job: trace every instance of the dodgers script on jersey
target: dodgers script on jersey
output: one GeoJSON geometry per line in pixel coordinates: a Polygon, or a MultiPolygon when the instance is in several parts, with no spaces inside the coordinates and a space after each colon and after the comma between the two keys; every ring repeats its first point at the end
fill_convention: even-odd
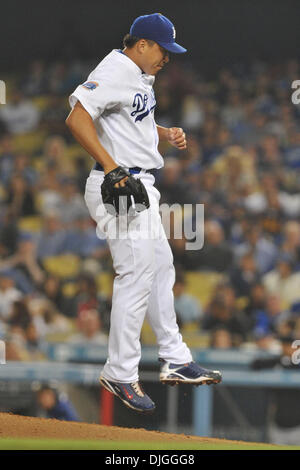
{"type": "Polygon", "coordinates": [[[93,119],[101,144],[118,164],[125,167],[139,167],[145,169],[161,168],[163,164],[163,159],[157,148],[159,140],[154,115],[154,111],[156,103],[153,88],[154,76],[145,74],[133,61],[119,50],[113,50],[105,57],[91,73],[86,82],[78,86],[69,99],[72,108],[79,99],[83,106],[93,119]]]}

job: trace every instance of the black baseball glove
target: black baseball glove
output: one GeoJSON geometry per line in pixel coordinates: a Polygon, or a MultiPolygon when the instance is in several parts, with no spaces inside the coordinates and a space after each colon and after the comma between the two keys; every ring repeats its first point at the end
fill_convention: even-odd
{"type": "Polygon", "coordinates": [[[140,212],[150,207],[148,195],[145,186],[139,179],[135,179],[127,170],[120,166],[105,175],[104,180],[101,186],[101,191],[103,202],[108,213],[113,215],[129,213],[140,212]],[[125,183],[125,186],[116,188],[115,185],[127,176],[128,178],[125,183]]]}

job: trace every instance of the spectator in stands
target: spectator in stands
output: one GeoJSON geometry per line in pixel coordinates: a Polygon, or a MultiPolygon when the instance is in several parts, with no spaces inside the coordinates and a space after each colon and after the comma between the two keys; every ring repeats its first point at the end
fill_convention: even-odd
{"type": "Polygon", "coordinates": [[[211,165],[218,157],[222,150],[218,144],[216,137],[217,137],[220,127],[220,122],[218,118],[214,114],[207,115],[202,127],[201,132],[201,139],[200,141],[202,145],[203,157],[203,165],[211,165]]]}
{"type": "Polygon", "coordinates": [[[54,341],[64,340],[73,330],[73,324],[58,311],[53,303],[47,299],[42,297],[35,297],[28,300],[28,307],[30,311],[32,322],[40,338],[43,339],[54,341]]]}
{"type": "Polygon", "coordinates": [[[265,174],[261,175],[260,179],[259,184],[255,191],[245,197],[244,201],[244,205],[247,211],[254,214],[260,214],[264,212],[267,208],[266,193],[275,192],[278,190],[277,184],[278,184],[276,176],[265,173],[265,174]]]}
{"type": "Polygon", "coordinates": [[[81,310],[88,309],[97,309],[98,303],[98,293],[97,284],[94,276],[88,273],[81,273],[78,279],[77,288],[77,292],[74,298],[75,303],[76,307],[76,317],[80,312],[81,310]]]}
{"type": "Polygon", "coordinates": [[[40,118],[38,110],[31,100],[30,101],[24,97],[22,93],[19,89],[15,89],[12,93],[11,97],[8,103],[4,106],[0,108],[0,120],[2,120],[6,126],[8,132],[12,134],[20,134],[33,131],[36,129],[40,118]]]}
{"type": "Polygon", "coordinates": [[[162,194],[162,198],[161,203],[173,204],[177,203],[182,204],[195,202],[195,195],[191,194],[191,189],[187,183],[183,180],[182,173],[182,169],[181,164],[179,160],[173,157],[168,157],[165,161],[165,163],[161,179],[159,180],[158,187],[159,190],[162,194]]]}
{"type": "Polygon", "coordinates": [[[38,260],[43,261],[46,257],[51,256],[59,255],[63,253],[67,250],[66,243],[66,231],[62,228],[62,224],[57,213],[48,214],[43,220],[43,227],[41,232],[38,237],[37,246],[37,254],[38,260]]]}
{"type": "Polygon", "coordinates": [[[7,188],[7,197],[5,202],[9,206],[15,217],[24,217],[38,214],[35,205],[35,199],[33,191],[22,175],[14,174],[11,179],[9,184],[7,188]]]}
{"type": "Polygon", "coordinates": [[[285,191],[280,191],[278,184],[278,178],[274,175],[269,173],[261,174],[259,191],[253,193],[245,198],[244,202],[246,209],[253,213],[260,214],[264,213],[268,209],[270,201],[277,209],[282,211],[282,215],[293,217],[298,216],[300,212],[299,195],[290,195],[285,191]]]}
{"type": "Polygon", "coordinates": [[[32,321],[31,314],[25,301],[22,300],[14,302],[9,320],[5,339],[6,345],[6,356],[7,360],[25,361],[44,360],[45,356],[41,350],[40,338],[35,326],[32,321]]]}
{"type": "Polygon", "coordinates": [[[300,135],[299,128],[292,131],[289,136],[289,144],[288,148],[286,148],[284,157],[287,164],[291,169],[294,169],[299,170],[300,166],[300,135]]]}
{"type": "Polygon", "coordinates": [[[288,316],[288,312],[284,311],[281,306],[281,299],[279,295],[275,294],[267,294],[266,299],[265,308],[262,310],[258,310],[256,314],[253,331],[257,343],[261,348],[266,349],[272,349],[273,347],[278,348],[278,341],[276,341],[276,335],[281,323],[286,320],[288,316]]]}
{"type": "Polygon", "coordinates": [[[242,313],[231,308],[231,303],[223,292],[219,293],[216,293],[212,299],[205,312],[202,323],[202,328],[211,332],[217,329],[224,329],[230,332],[233,346],[238,346],[246,339],[248,323],[242,313]]]}
{"type": "Polygon", "coordinates": [[[281,252],[290,256],[290,258],[294,261],[296,270],[300,268],[300,223],[296,221],[287,221],[283,228],[283,239],[281,245],[281,252]]]}
{"type": "Polygon", "coordinates": [[[254,256],[250,252],[244,254],[238,261],[238,265],[235,267],[233,269],[230,276],[230,280],[233,286],[238,297],[242,297],[249,296],[250,292],[252,286],[257,283],[260,279],[260,275],[255,262],[254,256]]]}
{"type": "Polygon", "coordinates": [[[59,96],[53,93],[48,96],[48,105],[44,110],[42,114],[40,123],[41,129],[45,130],[49,134],[58,135],[62,136],[66,138],[69,134],[67,131],[64,121],[67,114],[67,110],[65,105],[65,101],[59,96]]]}
{"type": "MultiPolygon", "coordinates": [[[[202,158],[202,151],[198,136],[197,135],[189,133],[189,141],[188,146],[180,155],[180,159],[182,167],[184,172],[188,172],[192,173],[193,169],[195,175],[199,178],[199,174],[201,166],[202,158]]],[[[197,185],[195,189],[200,189],[197,185]]],[[[198,183],[199,185],[199,180],[198,183]]]]}
{"type": "Polygon", "coordinates": [[[10,177],[13,170],[14,161],[15,157],[15,152],[13,148],[13,139],[11,134],[5,133],[0,140],[0,183],[6,184],[10,177]]]}
{"type": "MultiPolygon", "coordinates": [[[[286,389],[276,389],[272,391],[269,421],[268,426],[268,438],[269,442],[279,445],[299,445],[300,422],[299,395],[297,389],[286,389]]],[[[252,362],[251,369],[260,371],[269,370],[275,368],[279,370],[285,369],[292,370],[299,373],[299,364],[293,363],[292,358],[296,350],[292,347],[295,337],[291,334],[280,338],[281,346],[281,350],[270,358],[262,357],[258,357],[252,362]]]]}
{"type": "Polygon", "coordinates": [[[209,344],[211,348],[216,349],[230,349],[232,348],[234,343],[234,339],[231,332],[228,329],[220,327],[216,327],[215,329],[211,331],[210,344],[209,344]]]}
{"type": "Polygon", "coordinates": [[[183,127],[188,133],[198,131],[202,127],[205,117],[203,106],[203,104],[198,96],[190,94],[186,96],[183,100],[182,105],[182,114],[181,118],[183,127]]]}
{"type": "Polygon", "coordinates": [[[65,313],[68,308],[68,301],[66,297],[63,292],[63,287],[61,279],[54,275],[48,274],[44,281],[42,286],[42,290],[45,296],[55,307],[59,312],[65,313]]]}
{"type": "Polygon", "coordinates": [[[77,327],[79,332],[69,337],[68,341],[72,343],[81,344],[85,344],[106,345],[108,341],[108,337],[102,330],[100,315],[96,309],[92,309],[86,310],[82,309],[79,313],[77,320],[77,327]]]}
{"type": "Polygon", "coordinates": [[[179,326],[181,327],[188,323],[199,323],[202,317],[203,311],[198,299],[187,293],[186,292],[186,285],[184,277],[184,273],[178,269],[176,269],[176,278],[173,291],[174,291],[174,301],[175,309],[177,316],[179,326]]]}
{"type": "MultiPolygon", "coordinates": [[[[291,309],[291,311],[287,314],[286,319],[280,322],[277,329],[279,338],[281,342],[284,342],[285,337],[286,338],[292,338],[291,344],[294,340],[300,338],[300,318],[299,314],[300,312],[299,307],[300,305],[298,303],[297,309],[291,309]]],[[[299,357],[300,359],[300,354],[299,357]]]]}
{"type": "Polygon", "coordinates": [[[214,214],[214,210],[218,208],[224,204],[226,196],[224,192],[220,187],[220,178],[216,171],[209,167],[203,170],[199,175],[199,188],[195,188],[195,190],[198,189],[198,197],[197,202],[205,205],[205,212],[208,216],[212,216],[214,214]]]}
{"type": "Polygon", "coordinates": [[[300,301],[300,272],[293,273],[294,261],[289,254],[281,254],[277,263],[275,269],[266,274],[263,278],[263,283],[268,293],[272,294],[276,294],[280,296],[282,305],[285,308],[289,308],[291,304],[295,303],[296,301],[300,301]]]}
{"type": "Polygon", "coordinates": [[[42,345],[42,340],[40,336],[37,328],[34,322],[32,321],[31,321],[25,330],[26,340],[26,347],[31,360],[44,360],[46,359],[46,355],[42,353],[43,346],[42,345]]]}
{"type": "Polygon", "coordinates": [[[280,241],[282,228],[284,224],[286,217],[283,209],[280,202],[279,194],[280,193],[277,190],[266,193],[267,208],[261,213],[261,226],[263,230],[266,235],[271,237],[276,244],[280,241]]]}
{"type": "Polygon", "coordinates": [[[228,232],[228,236],[230,243],[234,249],[239,245],[245,241],[245,233],[249,230],[251,226],[257,223],[257,218],[252,216],[246,212],[245,208],[238,203],[233,206],[231,210],[232,218],[229,231],[228,232]]]}
{"type": "Polygon", "coordinates": [[[85,191],[86,179],[88,178],[90,171],[90,167],[92,164],[92,158],[90,161],[90,166],[88,163],[85,155],[79,155],[75,160],[76,173],[75,178],[76,178],[77,186],[82,195],[85,191]]]}
{"type": "Polygon", "coordinates": [[[283,157],[282,152],[280,148],[279,139],[276,135],[268,134],[262,138],[258,147],[259,154],[260,158],[258,160],[259,169],[263,172],[267,172],[270,171],[274,174],[279,178],[281,177],[281,173],[284,172],[283,157]]]}
{"type": "Polygon", "coordinates": [[[9,324],[13,327],[19,327],[25,330],[30,324],[31,322],[31,315],[26,302],[22,299],[23,300],[18,300],[14,302],[12,306],[12,310],[9,319],[9,324]]]}
{"type": "Polygon", "coordinates": [[[10,272],[6,271],[2,271],[0,274],[0,319],[3,320],[8,321],[12,311],[12,307],[14,303],[22,298],[22,292],[15,287],[15,283],[12,276],[10,272]]]}
{"type": "Polygon", "coordinates": [[[238,260],[244,253],[252,252],[257,266],[261,274],[265,273],[274,267],[278,254],[278,250],[274,243],[273,243],[265,237],[260,226],[256,225],[251,227],[246,231],[245,236],[245,241],[237,246],[234,250],[238,260]]]}
{"type": "Polygon", "coordinates": [[[37,395],[37,402],[38,406],[37,415],[41,417],[49,418],[67,421],[80,421],[77,413],[74,407],[65,394],[60,394],[57,389],[53,388],[51,385],[44,385],[38,390],[37,395]]]}
{"type": "Polygon", "coordinates": [[[84,310],[94,309],[98,311],[100,315],[102,325],[105,332],[109,331],[110,318],[111,304],[109,300],[104,295],[98,293],[98,288],[96,280],[94,276],[87,272],[82,272],[78,279],[77,292],[73,299],[73,306],[72,312],[75,312],[76,317],[78,317],[81,311],[84,310]]]}
{"type": "Polygon", "coordinates": [[[224,123],[229,129],[233,129],[237,128],[239,124],[245,120],[245,111],[241,94],[239,90],[232,90],[227,96],[227,101],[223,109],[221,114],[221,118],[224,123]]]}
{"type": "Polygon", "coordinates": [[[243,152],[242,148],[235,146],[237,147],[232,147],[226,150],[226,153],[217,160],[214,166],[214,170],[220,174],[220,184],[223,190],[228,190],[238,192],[245,177],[243,170],[243,158],[246,158],[245,152],[243,152]]]}
{"type": "Polygon", "coordinates": [[[204,240],[205,240],[204,246],[201,250],[195,251],[187,251],[186,256],[188,259],[190,269],[195,270],[208,270],[212,271],[223,272],[229,269],[231,265],[233,257],[230,245],[226,242],[223,229],[219,223],[215,221],[206,221],[205,226],[204,240]]]}
{"type": "Polygon", "coordinates": [[[258,145],[261,139],[265,134],[269,132],[267,115],[260,111],[256,111],[253,109],[247,111],[247,119],[243,120],[240,124],[233,129],[233,134],[237,142],[245,146],[258,145]]]}
{"type": "Polygon", "coordinates": [[[53,161],[48,163],[45,169],[41,170],[40,177],[37,187],[39,206],[39,210],[42,215],[46,216],[52,213],[58,213],[58,208],[61,204],[62,198],[61,191],[62,193],[62,183],[57,163],[53,161]]]}
{"type": "Polygon", "coordinates": [[[85,202],[83,196],[79,193],[75,178],[64,177],[61,182],[62,183],[61,190],[61,198],[58,204],[57,209],[59,213],[60,220],[63,221],[64,226],[67,228],[71,226],[72,222],[84,216],[87,217],[88,213],[85,202]]]}
{"type": "MultiPolygon", "coordinates": [[[[179,238],[175,238],[174,236],[174,232],[171,231],[169,239],[170,244],[173,254],[175,264],[181,265],[185,270],[191,270],[191,266],[189,260],[186,256],[187,251],[186,250],[186,243],[187,241],[183,234],[183,236],[179,238]]],[[[172,223],[172,218],[170,218],[170,219],[172,223]]],[[[173,226],[170,223],[171,227],[173,226]]]]}
{"type": "Polygon", "coordinates": [[[168,90],[164,90],[163,94],[158,91],[156,95],[156,97],[158,105],[158,110],[156,119],[158,124],[164,127],[171,127],[172,125],[172,117],[174,113],[174,102],[172,102],[172,98],[170,93],[168,90]]]}
{"type": "Polygon", "coordinates": [[[38,176],[36,170],[32,167],[31,162],[29,155],[23,152],[19,153],[18,152],[15,156],[13,169],[13,173],[18,176],[23,178],[25,180],[29,187],[33,187],[35,184],[37,180],[38,176]]]}
{"type": "Polygon", "coordinates": [[[10,269],[13,276],[21,290],[25,293],[28,293],[34,291],[36,287],[41,286],[45,276],[43,271],[37,261],[37,256],[36,254],[37,246],[33,236],[29,233],[21,233],[19,239],[15,254],[0,261],[0,267],[6,269],[10,269]]]}
{"type": "Polygon", "coordinates": [[[253,327],[254,321],[259,311],[264,311],[265,309],[266,298],[267,294],[264,286],[262,283],[258,282],[251,287],[248,298],[248,302],[244,309],[245,313],[251,322],[253,327]]]}
{"type": "Polygon", "coordinates": [[[62,136],[58,135],[50,135],[46,140],[44,145],[42,158],[40,162],[39,169],[40,171],[46,168],[49,164],[56,165],[58,172],[61,176],[74,176],[75,167],[74,163],[72,159],[68,157],[67,152],[66,140],[62,136]]]}
{"type": "MultiPolygon", "coordinates": [[[[17,325],[8,325],[5,337],[6,353],[6,361],[29,361],[34,360],[31,355],[27,349],[26,327],[24,328],[17,325]]],[[[40,353],[40,359],[44,358],[40,353]]]]}
{"type": "Polygon", "coordinates": [[[19,229],[17,223],[17,219],[14,215],[13,211],[7,207],[2,213],[0,225],[0,257],[4,258],[11,255],[15,252],[17,248],[17,244],[19,236],[19,229]]]}
{"type": "Polygon", "coordinates": [[[100,260],[109,256],[108,248],[106,240],[98,238],[96,234],[95,228],[90,218],[88,218],[84,213],[76,218],[67,233],[67,237],[66,241],[69,251],[83,258],[93,257],[94,259],[96,258],[100,260]]]}

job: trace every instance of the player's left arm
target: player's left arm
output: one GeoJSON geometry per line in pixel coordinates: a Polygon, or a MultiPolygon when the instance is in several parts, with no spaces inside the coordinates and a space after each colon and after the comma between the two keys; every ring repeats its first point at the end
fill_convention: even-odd
{"type": "Polygon", "coordinates": [[[168,142],[175,147],[181,150],[187,149],[186,135],[184,132],[182,128],[173,127],[169,128],[167,128],[157,125],[157,129],[160,141],[166,141],[168,142]]]}

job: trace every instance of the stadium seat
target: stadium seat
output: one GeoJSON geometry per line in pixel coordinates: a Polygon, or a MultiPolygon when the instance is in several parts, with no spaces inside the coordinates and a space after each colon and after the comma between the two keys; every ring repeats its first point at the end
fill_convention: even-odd
{"type": "Polygon", "coordinates": [[[13,141],[15,151],[19,152],[23,152],[31,154],[39,150],[43,145],[45,138],[45,133],[38,131],[40,132],[33,132],[22,134],[15,135],[13,141]]]}
{"type": "Polygon", "coordinates": [[[49,103],[49,96],[45,95],[47,96],[36,96],[32,98],[32,101],[40,111],[42,111],[46,109],[48,107],[49,103]]]}
{"type": "Polygon", "coordinates": [[[214,272],[187,272],[185,277],[186,285],[186,291],[198,299],[202,307],[203,307],[207,304],[216,285],[222,280],[223,276],[222,274],[214,272]]]}
{"type": "Polygon", "coordinates": [[[7,197],[7,193],[6,189],[4,185],[0,184],[0,201],[6,200],[4,199],[7,197]]]}
{"type": "Polygon", "coordinates": [[[75,159],[79,156],[85,154],[88,156],[84,150],[79,146],[81,145],[74,144],[73,145],[69,145],[66,149],[64,154],[66,158],[75,159]]]}
{"type": "Polygon", "coordinates": [[[196,348],[194,349],[201,348],[208,348],[210,344],[210,336],[209,334],[205,334],[199,331],[192,333],[186,333],[184,331],[180,332],[182,333],[183,340],[187,345],[190,348],[196,348]]]}
{"type": "Polygon", "coordinates": [[[152,346],[156,345],[156,337],[150,325],[147,321],[144,321],[144,323],[141,332],[141,342],[143,345],[152,346]]]}
{"type": "Polygon", "coordinates": [[[71,326],[71,322],[70,324],[70,331],[66,332],[62,332],[50,333],[46,335],[45,336],[45,340],[50,343],[66,343],[71,335],[76,332],[76,326],[74,322],[73,327],[71,326]]]}
{"type": "Polygon", "coordinates": [[[77,283],[75,282],[66,282],[62,287],[62,292],[64,296],[70,298],[74,297],[77,291],[77,283]]]}
{"type": "Polygon", "coordinates": [[[97,276],[97,280],[96,278],[99,293],[100,293],[108,297],[112,296],[113,284],[113,280],[114,276],[109,272],[102,272],[97,276]]]}
{"type": "Polygon", "coordinates": [[[18,227],[20,231],[35,233],[40,232],[42,225],[42,221],[40,217],[38,216],[29,216],[27,217],[23,217],[18,220],[18,227]]]}
{"type": "Polygon", "coordinates": [[[209,334],[205,333],[202,332],[198,323],[196,322],[190,322],[183,325],[182,326],[180,330],[184,341],[190,348],[207,347],[209,343],[209,334]]]}
{"type": "Polygon", "coordinates": [[[80,266],[80,259],[78,256],[71,254],[62,254],[64,255],[50,256],[43,260],[43,264],[45,269],[48,273],[56,276],[62,279],[70,279],[74,278],[79,274],[80,266]]]}
{"type": "Polygon", "coordinates": [[[244,310],[247,306],[249,302],[249,298],[245,297],[240,297],[236,299],[236,307],[240,310],[244,310]]]}

